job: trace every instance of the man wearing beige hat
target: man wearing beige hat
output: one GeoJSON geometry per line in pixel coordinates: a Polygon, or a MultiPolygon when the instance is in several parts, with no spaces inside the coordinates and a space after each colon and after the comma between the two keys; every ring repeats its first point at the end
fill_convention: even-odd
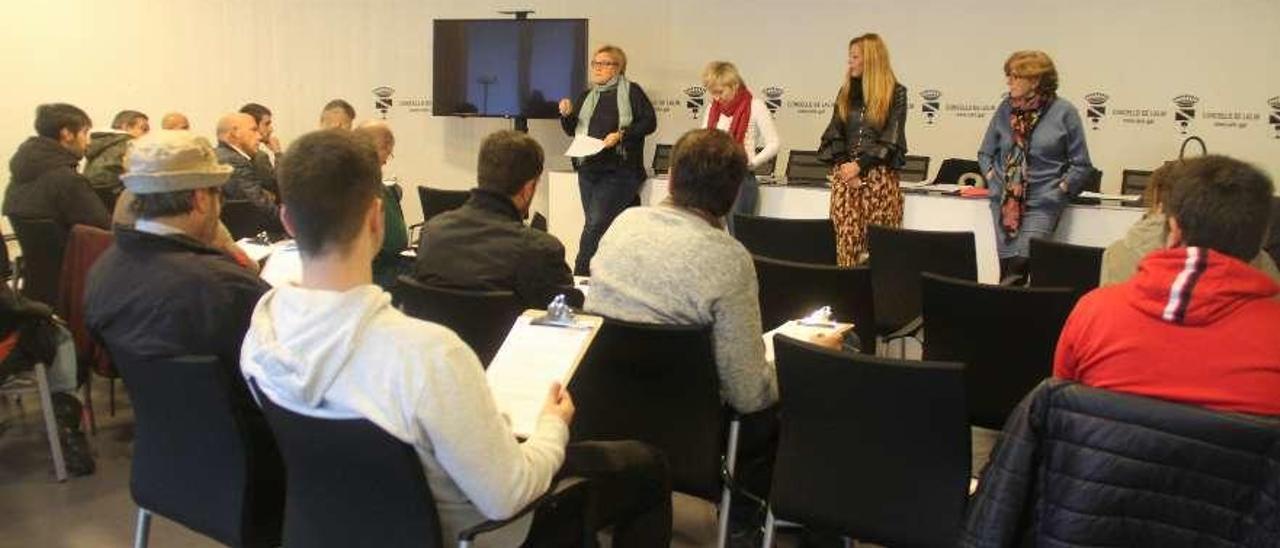
{"type": "MultiPolygon", "coordinates": [[[[186,131],[157,131],[135,141],[126,159],[127,170],[121,180],[134,197],[130,206],[137,219],[133,227],[116,226],[114,243],[90,270],[85,299],[88,329],[102,337],[113,356],[162,357],[186,355],[215,355],[232,371],[238,370],[239,350],[253,308],[268,286],[249,270],[239,264],[218,245],[222,187],[233,168],[218,163],[216,154],[207,139],[186,131]]],[[[240,388],[238,397],[247,398],[247,393],[240,388]]]]}

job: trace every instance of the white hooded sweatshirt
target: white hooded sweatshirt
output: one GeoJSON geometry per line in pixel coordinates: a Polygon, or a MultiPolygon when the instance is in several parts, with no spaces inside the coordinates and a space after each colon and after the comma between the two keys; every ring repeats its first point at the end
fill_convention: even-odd
{"type": "MultiPolygon", "coordinates": [[[[417,450],[438,509],[446,545],[455,541],[458,532],[486,519],[506,519],[546,491],[563,461],[569,431],[563,421],[553,416],[542,417],[532,438],[518,444],[506,420],[500,415],[478,359],[465,343],[443,326],[408,317],[392,306],[390,296],[375,285],[364,285],[342,293],[281,286],[266,293],[257,304],[241,351],[242,373],[280,406],[307,416],[338,419],[365,418],[417,450]]],[[[517,546],[528,533],[528,517],[501,530],[480,536],[478,546],[517,546]]]]}

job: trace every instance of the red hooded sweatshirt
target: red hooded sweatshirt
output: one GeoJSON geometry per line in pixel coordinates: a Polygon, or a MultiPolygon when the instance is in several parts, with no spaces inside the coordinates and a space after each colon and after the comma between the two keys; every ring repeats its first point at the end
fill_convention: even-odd
{"type": "Polygon", "coordinates": [[[1280,416],[1280,302],[1274,299],[1280,287],[1263,273],[1234,258],[1206,248],[1184,247],[1154,251],[1141,261],[1137,274],[1127,282],[1094,290],[1080,300],[1064,325],[1055,354],[1054,377],[1078,381],[1090,386],[1227,411],[1280,416]]]}

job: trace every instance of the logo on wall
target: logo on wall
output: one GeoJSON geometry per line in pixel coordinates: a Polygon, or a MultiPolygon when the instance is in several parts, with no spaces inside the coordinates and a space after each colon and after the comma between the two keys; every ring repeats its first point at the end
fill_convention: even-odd
{"type": "Polygon", "coordinates": [[[942,95],[940,91],[932,89],[928,89],[920,92],[920,95],[924,101],[921,106],[921,110],[925,117],[925,121],[926,125],[934,125],[939,115],[940,105],[939,99],[942,95]]]}
{"type": "Polygon", "coordinates": [[[381,118],[385,120],[388,112],[392,107],[394,103],[392,96],[395,92],[393,88],[386,86],[380,86],[371,90],[375,97],[375,108],[379,113],[381,118]]]}
{"type": "Polygon", "coordinates": [[[686,98],[685,105],[691,114],[691,118],[697,119],[701,110],[705,104],[706,100],[706,89],[702,86],[692,86],[685,89],[683,92],[686,98]]]}
{"type": "Polygon", "coordinates": [[[1181,134],[1187,134],[1192,123],[1196,117],[1196,105],[1200,100],[1197,96],[1187,94],[1177,96],[1173,100],[1176,108],[1175,115],[1175,122],[1181,134]]]}
{"type": "Polygon", "coordinates": [[[764,102],[771,115],[776,115],[783,103],[783,98],[785,91],[782,87],[771,86],[762,90],[765,97],[764,102]]]}
{"type": "Polygon", "coordinates": [[[1084,98],[1087,104],[1087,112],[1086,116],[1090,120],[1092,129],[1096,130],[1099,129],[1101,123],[1106,116],[1107,108],[1106,104],[1109,99],[1107,94],[1100,92],[1094,92],[1086,95],[1084,98]]]}
{"type": "Polygon", "coordinates": [[[1268,105],[1272,108],[1269,120],[1275,132],[1274,138],[1280,139],[1280,96],[1269,98],[1268,105]]]}

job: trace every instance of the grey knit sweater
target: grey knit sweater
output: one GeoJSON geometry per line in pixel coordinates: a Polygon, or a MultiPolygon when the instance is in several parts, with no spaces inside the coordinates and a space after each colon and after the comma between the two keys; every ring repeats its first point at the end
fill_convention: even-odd
{"type": "Polygon", "coordinates": [[[738,241],[692,212],[666,205],[654,207],[630,208],[619,216],[603,237],[591,264],[592,277],[585,307],[588,312],[626,321],[663,324],[712,326],[716,359],[724,398],[735,410],[745,413],[763,409],[778,400],[775,368],[765,360],[756,276],[750,254],[738,241]]]}

